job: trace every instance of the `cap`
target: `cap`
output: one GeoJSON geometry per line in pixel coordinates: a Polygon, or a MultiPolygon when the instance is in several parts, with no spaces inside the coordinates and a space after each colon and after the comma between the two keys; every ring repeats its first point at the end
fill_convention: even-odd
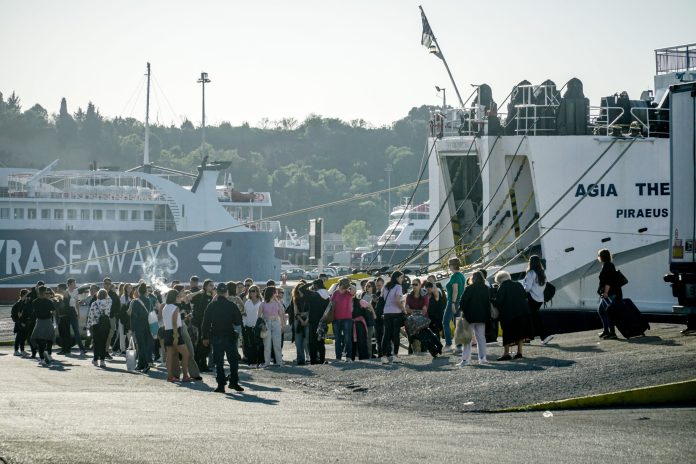
{"type": "Polygon", "coordinates": [[[227,293],[227,285],[224,283],[219,283],[216,288],[217,292],[220,293],[227,293]]]}

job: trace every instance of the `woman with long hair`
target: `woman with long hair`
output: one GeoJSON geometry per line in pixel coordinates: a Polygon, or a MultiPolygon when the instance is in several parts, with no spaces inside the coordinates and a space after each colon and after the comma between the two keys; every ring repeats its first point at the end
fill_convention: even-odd
{"type": "Polygon", "coordinates": [[[367,334],[369,359],[373,358],[373,341],[375,333],[375,328],[376,314],[374,308],[377,300],[376,293],[376,286],[374,281],[368,281],[365,285],[365,289],[361,295],[361,299],[367,302],[373,310],[366,312],[367,334]]]}
{"type": "Polygon", "coordinates": [[[291,307],[294,309],[290,312],[293,316],[293,332],[295,341],[297,358],[297,365],[301,366],[306,364],[306,353],[308,353],[309,329],[309,311],[308,304],[299,288],[307,282],[301,281],[292,289],[292,300],[291,307]]]}
{"type": "Polygon", "coordinates": [[[527,294],[528,303],[535,336],[539,336],[544,346],[555,337],[547,331],[540,316],[540,309],[544,302],[544,291],[547,279],[543,265],[539,256],[533,254],[529,259],[525,277],[522,284],[527,294]]]}
{"type": "Polygon", "coordinates": [[[259,308],[259,316],[262,317],[268,330],[267,336],[263,339],[264,345],[264,363],[262,367],[269,367],[271,359],[271,349],[273,348],[277,367],[283,365],[281,344],[281,340],[285,324],[284,310],[282,305],[276,297],[276,288],[270,286],[265,288],[264,293],[264,299],[259,308]]]}
{"type": "Polygon", "coordinates": [[[248,365],[254,367],[260,367],[261,363],[260,355],[262,351],[263,342],[255,333],[255,328],[257,320],[259,316],[259,311],[262,301],[259,287],[255,285],[251,285],[246,292],[246,298],[244,304],[243,325],[242,329],[244,357],[246,357],[248,365]]]}
{"type": "Polygon", "coordinates": [[[91,303],[87,317],[87,325],[90,329],[93,337],[93,359],[92,364],[104,368],[106,367],[105,361],[106,357],[106,343],[110,327],[109,317],[113,300],[109,296],[107,290],[102,289],[97,292],[95,300],[91,303]]]}
{"type": "Polygon", "coordinates": [[[402,285],[404,274],[399,271],[394,271],[391,275],[390,280],[381,291],[385,302],[384,307],[384,333],[382,341],[382,363],[386,364],[394,362],[399,362],[398,354],[400,339],[400,330],[402,323],[404,311],[403,292],[402,285]]]}
{"type": "Polygon", "coordinates": [[[169,290],[166,295],[166,303],[163,309],[164,335],[164,344],[166,348],[166,362],[169,382],[176,382],[180,378],[173,376],[173,367],[175,362],[178,362],[178,355],[181,354],[181,368],[183,372],[183,382],[193,381],[189,374],[188,363],[189,353],[181,332],[182,324],[182,320],[179,309],[176,305],[179,296],[179,292],[175,290],[169,290]]]}
{"type": "Polygon", "coordinates": [[[118,290],[119,299],[121,304],[119,312],[116,319],[119,349],[121,354],[125,354],[127,343],[126,336],[130,329],[130,325],[128,309],[130,308],[130,304],[133,298],[133,289],[131,283],[120,283],[118,290]]]}
{"type": "Polygon", "coordinates": [[[49,366],[52,362],[51,353],[52,347],[55,337],[55,332],[53,324],[54,303],[51,301],[52,293],[49,288],[42,285],[38,287],[38,297],[32,301],[32,304],[36,321],[31,337],[31,340],[38,346],[39,360],[40,365],[49,366]]]}
{"type": "Polygon", "coordinates": [[[612,261],[612,255],[608,249],[601,249],[598,253],[598,261],[602,264],[602,268],[599,274],[599,284],[598,293],[601,299],[598,309],[598,313],[602,322],[603,330],[599,337],[602,339],[616,339],[615,327],[608,316],[607,310],[612,303],[617,299],[621,300],[623,298],[621,286],[619,285],[617,271],[612,261]]]}

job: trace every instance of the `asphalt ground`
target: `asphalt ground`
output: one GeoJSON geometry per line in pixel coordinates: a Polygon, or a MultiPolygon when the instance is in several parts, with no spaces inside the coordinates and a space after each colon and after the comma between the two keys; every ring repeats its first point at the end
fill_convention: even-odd
{"type": "MultiPolygon", "coordinates": [[[[542,347],[532,343],[523,362],[456,369],[453,356],[434,363],[424,356],[405,356],[402,365],[382,366],[372,361],[259,370],[243,368],[239,373],[245,393],[213,394],[214,378],[206,373],[203,381],[190,384],[167,384],[164,371],[154,369],[149,375],[127,373],[123,357],[109,363],[107,369],[94,368],[87,358],[55,356],[55,367],[45,368],[32,360],[13,356],[9,348],[0,348],[0,456],[10,463],[251,462],[463,462],[470,461],[503,463],[544,459],[553,462],[694,462],[696,457],[696,410],[693,406],[660,408],[554,411],[552,418],[536,412],[506,414],[481,412],[512,404],[517,405],[593,392],[607,391],[694,378],[696,338],[678,335],[679,326],[654,325],[650,336],[640,340],[598,342],[594,333],[567,334],[556,338],[557,345],[542,347]]],[[[293,359],[294,346],[286,343],[284,357],[293,359]]],[[[490,358],[502,349],[492,344],[490,358]]]]}

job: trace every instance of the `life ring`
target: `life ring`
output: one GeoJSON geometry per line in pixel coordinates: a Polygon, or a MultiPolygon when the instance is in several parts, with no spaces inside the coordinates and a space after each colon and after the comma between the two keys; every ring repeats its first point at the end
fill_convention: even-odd
{"type": "Polygon", "coordinates": [[[255,196],[256,200],[262,202],[260,201],[265,201],[265,194],[263,193],[256,193],[255,196]]]}

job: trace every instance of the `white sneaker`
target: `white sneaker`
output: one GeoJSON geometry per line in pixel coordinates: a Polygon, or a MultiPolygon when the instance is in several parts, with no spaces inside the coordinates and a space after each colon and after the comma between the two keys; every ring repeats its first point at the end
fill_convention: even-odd
{"type": "Polygon", "coordinates": [[[43,358],[45,362],[48,366],[49,363],[50,365],[51,359],[49,355],[48,352],[44,352],[44,354],[43,358]]]}
{"type": "Polygon", "coordinates": [[[489,364],[487,360],[485,359],[481,359],[483,360],[479,360],[478,363],[480,365],[485,365],[489,364]]]}
{"type": "Polygon", "coordinates": [[[392,362],[395,363],[402,363],[401,359],[397,356],[399,355],[395,355],[394,357],[393,355],[393,359],[392,362]]]}
{"type": "Polygon", "coordinates": [[[348,363],[352,363],[352,360],[349,358],[348,357],[345,361],[346,365],[348,363]]]}
{"type": "Polygon", "coordinates": [[[39,359],[39,365],[42,366],[48,366],[48,363],[43,359],[39,359]]]}
{"type": "Polygon", "coordinates": [[[269,364],[267,363],[262,363],[264,364],[260,364],[260,368],[265,368],[269,367],[269,364]]]}
{"type": "Polygon", "coordinates": [[[470,361],[462,361],[457,364],[456,363],[456,367],[460,368],[465,367],[470,365],[470,361]]]}
{"type": "Polygon", "coordinates": [[[52,362],[53,362],[53,360],[50,354],[49,353],[45,353],[48,358],[49,363],[52,362]]]}
{"type": "Polygon", "coordinates": [[[96,360],[92,360],[92,366],[93,364],[96,368],[98,365],[98,361],[96,360]]]}
{"type": "Polygon", "coordinates": [[[18,350],[14,352],[14,356],[22,356],[22,355],[19,350],[18,350]]]}
{"type": "Polygon", "coordinates": [[[21,353],[21,356],[28,356],[28,353],[25,351],[23,350],[19,353],[21,353]]]}
{"type": "Polygon", "coordinates": [[[548,344],[554,337],[554,335],[550,335],[543,339],[541,343],[543,345],[544,345],[548,344]]]}
{"type": "Polygon", "coordinates": [[[101,361],[100,361],[99,365],[101,368],[105,368],[107,367],[105,361],[103,360],[101,361]]]}
{"type": "Polygon", "coordinates": [[[383,356],[382,358],[381,356],[381,363],[384,364],[389,364],[390,361],[386,358],[388,357],[383,356]]]}

